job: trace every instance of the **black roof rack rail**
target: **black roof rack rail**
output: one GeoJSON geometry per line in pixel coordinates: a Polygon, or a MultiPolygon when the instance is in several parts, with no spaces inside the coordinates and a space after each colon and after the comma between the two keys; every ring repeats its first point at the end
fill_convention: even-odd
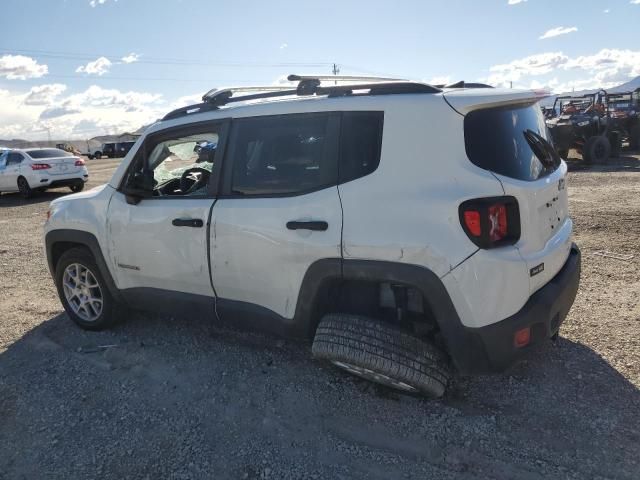
{"type": "Polygon", "coordinates": [[[449,84],[441,84],[434,86],[441,89],[446,88],[450,88],[454,89],[459,88],[495,88],[492,86],[487,84],[475,82],[466,82],[462,80],[455,83],[449,84]]]}
{"type": "Polygon", "coordinates": [[[267,98],[274,98],[288,96],[314,96],[325,95],[333,97],[360,94],[359,91],[367,90],[366,95],[377,95],[423,93],[439,93],[441,89],[425,83],[379,77],[340,76],[318,75],[313,76],[289,75],[288,80],[298,82],[297,87],[280,85],[268,86],[234,87],[209,90],[202,98],[202,103],[181,108],[174,110],[165,116],[163,120],[176,118],[187,115],[216,109],[229,103],[267,98]],[[340,85],[322,85],[322,81],[343,82],[367,82],[365,83],[351,83],[340,85]],[[239,92],[244,95],[236,96],[239,92]]]}

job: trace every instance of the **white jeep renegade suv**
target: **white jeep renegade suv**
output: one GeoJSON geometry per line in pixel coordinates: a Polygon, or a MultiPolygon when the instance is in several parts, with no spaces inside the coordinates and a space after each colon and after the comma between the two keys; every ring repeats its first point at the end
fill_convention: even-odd
{"type": "Polygon", "coordinates": [[[174,111],[144,132],[107,185],[53,201],[45,228],[46,254],[62,303],[70,318],[85,329],[102,329],[119,319],[120,305],[190,314],[198,310],[220,321],[313,341],[313,354],[353,373],[402,390],[442,396],[453,367],[464,373],[503,370],[536,345],[556,335],[576,296],[580,274],[580,252],[571,240],[572,222],[567,212],[566,166],[550,144],[537,92],[480,88],[438,88],[422,83],[349,78],[352,84],[324,84],[325,78],[290,76],[296,87],[261,87],[215,90],[203,96],[203,103],[174,111]]]}

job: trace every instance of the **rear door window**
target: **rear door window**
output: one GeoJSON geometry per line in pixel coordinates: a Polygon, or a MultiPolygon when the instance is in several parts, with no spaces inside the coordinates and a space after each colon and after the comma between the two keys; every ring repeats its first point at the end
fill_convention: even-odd
{"type": "Polygon", "coordinates": [[[230,156],[233,168],[231,177],[230,194],[247,196],[256,195],[299,195],[337,184],[337,136],[336,132],[339,118],[336,114],[326,113],[309,113],[262,117],[234,120],[232,128],[230,156]]]}
{"type": "Polygon", "coordinates": [[[20,164],[23,160],[24,157],[19,153],[12,153],[14,152],[8,154],[7,166],[10,165],[16,165],[20,164]]]}
{"type": "Polygon", "coordinates": [[[520,180],[534,181],[550,174],[560,165],[557,157],[551,160],[545,159],[541,152],[545,148],[537,148],[527,140],[527,132],[531,132],[549,146],[551,141],[546,128],[544,116],[537,103],[529,106],[492,108],[473,111],[466,115],[464,122],[465,145],[468,158],[479,167],[504,176],[520,180]]]}

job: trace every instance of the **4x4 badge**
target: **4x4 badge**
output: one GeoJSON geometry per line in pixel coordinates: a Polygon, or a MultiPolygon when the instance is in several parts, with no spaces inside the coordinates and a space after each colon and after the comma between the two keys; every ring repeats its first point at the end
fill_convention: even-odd
{"type": "Polygon", "coordinates": [[[544,271],[544,263],[542,263],[530,269],[530,276],[532,277],[544,271]]]}
{"type": "Polygon", "coordinates": [[[565,179],[563,178],[561,178],[558,183],[558,191],[564,190],[565,186],[565,179]]]}

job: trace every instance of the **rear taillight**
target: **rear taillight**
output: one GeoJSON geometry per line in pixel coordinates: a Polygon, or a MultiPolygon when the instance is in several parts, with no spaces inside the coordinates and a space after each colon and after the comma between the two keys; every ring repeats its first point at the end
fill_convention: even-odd
{"type": "Polygon", "coordinates": [[[79,159],[75,161],[75,166],[83,166],[85,165],[85,161],[83,159],[79,159]]]}
{"type": "Polygon", "coordinates": [[[34,170],[43,170],[51,168],[52,167],[48,164],[42,163],[35,163],[31,165],[31,169],[34,170]]]}
{"type": "Polygon", "coordinates": [[[517,200],[513,197],[505,196],[468,200],[461,204],[459,210],[460,221],[465,232],[474,244],[483,249],[487,249],[516,243],[520,237],[520,218],[517,200]]]}

